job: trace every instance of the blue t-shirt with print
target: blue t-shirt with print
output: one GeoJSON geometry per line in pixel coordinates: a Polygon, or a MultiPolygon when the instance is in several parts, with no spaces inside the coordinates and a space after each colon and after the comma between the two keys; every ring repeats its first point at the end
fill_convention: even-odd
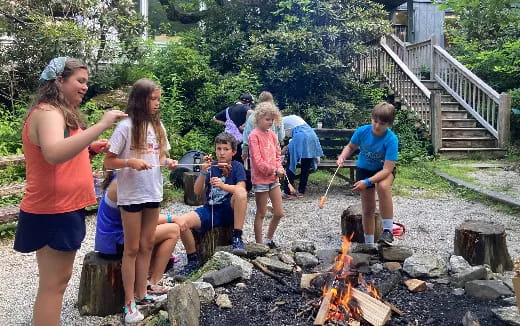
{"type": "Polygon", "coordinates": [[[227,177],[223,177],[221,169],[217,167],[218,162],[213,162],[209,173],[206,177],[206,201],[207,205],[219,205],[231,200],[232,194],[221,189],[217,187],[211,187],[209,180],[210,180],[210,177],[219,177],[226,184],[231,185],[235,185],[239,182],[246,181],[246,175],[244,167],[241,163],[236,161],[232,161],[231,164],[232,167],[230,175],[227,177]]]}
{"type": "Polygon", "coordinates": [[[372,132],[372,127],[370,124],[359,127],[354,133],[350,141],[351,143],[360,147],[360,153],[357,162],[357,167],[373,171],[382,169],[385,160],[393,161],[397,161],[398,157],[398,139],[394,132],[389,129],[385,132],[385,134],[379,137],[374,136],[372,132]]]}

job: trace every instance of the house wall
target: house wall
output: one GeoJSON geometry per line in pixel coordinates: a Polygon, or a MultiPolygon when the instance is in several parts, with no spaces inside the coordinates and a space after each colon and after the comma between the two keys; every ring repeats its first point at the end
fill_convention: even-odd
{"type": "MultiPolygon", "coordinates": [[[[445,12],[438,9],[438,5],[432,5],[433,1],[425,0],[414,0],[414,43],[424,41],[430,39],[433,34],[438,35],[442,45],[442,41],[443,27],[445,12]]],[[[396,9],[400,11],[407,11],[406,3],[396,9]]]]}

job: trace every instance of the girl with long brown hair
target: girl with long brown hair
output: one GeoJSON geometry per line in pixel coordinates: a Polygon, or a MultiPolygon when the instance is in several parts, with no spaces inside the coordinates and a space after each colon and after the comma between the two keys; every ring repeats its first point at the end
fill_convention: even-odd
{"type": "Polygon", "coordinates": [[[129,117],[118,124],[110,140],[111,148],[105,159],[105,167],[109,169],[121,169],[118,173],[117,204],[120,208],[124,235],[124,246],[122,264],[123,285],[125,294],[125,321],[129,323],[138,322],[144,318],[136,307],[136,303],[146,303],[153,299],[146,292],[148,271],[154,243],[154,235],[159,215],[159,205],[163,198],[161,166],[166,166],[171,169],[176,168],[177,162],[166,157],[170,148],[164,127],[160,119],[159,109],[161,90],[159,86],[149,79],[144,78],[135,82],[130,93],[126,112],[129,117]]]}

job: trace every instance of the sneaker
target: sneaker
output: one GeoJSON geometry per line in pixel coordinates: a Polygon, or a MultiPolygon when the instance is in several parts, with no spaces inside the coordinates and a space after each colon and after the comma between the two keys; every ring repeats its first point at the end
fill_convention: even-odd
{"type": "Polygon", "coordinates": [[[274,243],[275,242],[271,239],[264,238],[263,243],[263,244],[268,246],[271,249],[276,249],[279,247],[274,243]]]}
{"type": "Polygon", "coordinates": [[[146,305],[155,303],[156,300],[155,299],[152,295],[147,293],[143,298],[136,298],[135,302],[137,306],[138,305],[146,305]]]}
{"type": "Polygon", "coordinates": [[[200,269],[200,262],[197,260],[189,262],[185,265],[184,265],[183,269],[177,273],[176,277],[182,278],[186,278],[200,269]]]}
{"type": "Polygon", "coordinates": [[[241,237],[240,237],[237,236],[232,238],[232,253],[236,255],[244,255],[246,254],[246,250],[245,246],[241,237]]]}
{"type": "Polygon", "coordinates": [[[293,198],[293,196],[289,194],[287,194],[284,192],[282,192],[282,198],[288,200],[294,199],[293,198]]]}
{"type": "Polygon", "coordinates": [[[124,306],[124,319],[125,323],[136,323],[142,321],[144,318],[143,314],[137,309],[135,301],[131,301],[129,304],[124,306]]]}
{"type": "Polygon", "coordinates": [[[382,234],[378,241],[378,243],[382,244],[383,245],[391,246],[393,241],[393,235],[391,231],[385,229],[382,234]]]}

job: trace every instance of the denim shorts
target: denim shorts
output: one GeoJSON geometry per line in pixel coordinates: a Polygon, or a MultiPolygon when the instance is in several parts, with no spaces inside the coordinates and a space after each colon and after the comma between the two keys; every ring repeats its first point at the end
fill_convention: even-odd
{"type": "MultiPolygon", "coordinates": [[[[356,168],[356,181],[365,180],[363,179],[369,178],[373,176],[377,173],[383,169],[375,170],[370,170],[361,168],[357,167],[359,168],[356,168]]],[[[392,174],[394,177],[395,179],[396,173],[396,168],[394,167],[392,174]]],[[[367,188],[372,188],[376,185],[374,184],[371,185],[366,188],[369,189],[367,188]]]]}
{"type": "Polygon", "coordinates": [[[127,205],[120,205],[118,206],[128,212],[139,212],[143,210],[145,208],[158,208],[160,207],[160,203],[158,202],[148,202],[144,203],[127,205]]]}
{"type": "Polygon", "coordinates": [[[14,249],[23,253],[29,253],[40,249],[47,245],[53,249],[61,251],[75,251],[79,249],[86,233],[85,218],[85,209],[80,209],[75,211],[56,214],[36,214],[20,211],[14,245],[14,249]]]}
{"type": "Polygon", "coordinates": [[[193,230],[201,233],[206,232],[210,230],[214,227],[223,226],[232,226],[234,222],[234,213],[229,200],[223,203],[218,205],[213,206],[213,208],[209,205],[205,205],[200,207],[194,210],[199,216],[201,223],[201,227],[197,230],[193,230]]]}
{"type": "Polygon", "coordinates": [[[275,183],[267,184],[263,184],[259,185],[255,184],[253,186],[253,192],[267,192],[275,188],[280,186],[280,183],[278,182],[273,182],[275,183]]]}

